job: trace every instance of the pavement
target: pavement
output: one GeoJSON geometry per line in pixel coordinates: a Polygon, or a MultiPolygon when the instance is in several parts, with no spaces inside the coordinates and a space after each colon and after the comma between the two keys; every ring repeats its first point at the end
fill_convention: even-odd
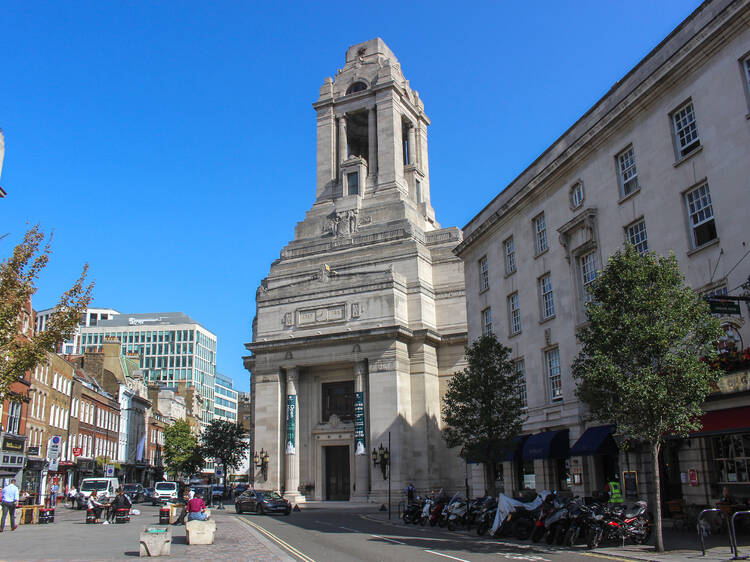
{"type": "MultiPolygon", "coordinates": [[[[95,525],[85,524],[86,510],[72,510],[58,504],[54,524],[21,525],[13,532],[7,525],[0,537],[0,560],[47,562],[63,560],[70,561],[124,561],[139,557],[139,539],[141,531],[147,526],[158,524],[158,508],[147,504],[136,504],[135,508],[141,510],[141,515],[131,517],[131,521],[126,524],[95,525]]],[[[260,532],[233,515],[234,509],[212,510],[212,517],[217,525],[214,545],[187,545],[184,526],[172,526],[173,539],[170,556],[161,559],[230,561],[245,560],[256,560],[262,562],[287,562],[295,559],[260,532]]]]}

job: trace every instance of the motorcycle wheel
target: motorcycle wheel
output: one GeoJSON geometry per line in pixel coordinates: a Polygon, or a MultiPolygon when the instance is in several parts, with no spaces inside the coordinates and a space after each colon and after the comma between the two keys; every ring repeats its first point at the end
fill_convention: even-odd
{"type": "Polygon", "coordinates": [[[456,521],[454,520],[448,520],[447,525],[448,530],[451,531],[455,531],[456,529],[456,521]]]}
{"type": "Polygon", "coordinates": [[[404,512],[402,516],[403,522],[408,525],[410,522],[410,515],[406,512],[404,512]]]}
{"type": "Polygon", "coordinates": [[[554,538],[554,543],[557,545],[563,545],[565,538],[567,529],[565,529],[563,525],[558,524],[555,529],[554,538]]]}
{"type": "Polygon", "coordinates": [[[534,524],[531,520],[524,518],[520,518],[514,522],[513,527],[513,535],[516,539],[523,540],[527,540],[531,535],[534,528],[534,524]]]}
{"type": "Polygon", "coordinates": [[[532,530],[531,538],[532,542],[537,543],[541,540],[544,535],[545,530],[543,526],[535,526],[533,532],[532,530]]]}
{"type": "Polygon", "coordinates": [[[563,542],[564,546],[572,547],[576,544],[578,537],[579,533],[579,529],[577,525],[570,525],[567,530],[564,537],[563,542]]]}
{"type": "Polygon", "coordinates": [[[549,545],[553,544],[554,542],[556,532],[558,525],[553,525],[552,527],[547,529],[544,536],[545,540],[545,542],[549,545]]]}
{"type": "Polygon", "coordinates": [[[429,520],[430,526],[434,527],[437,523],[437,520],[433,518],[432,518],[429,520]]]}
{"type": "Polygon", "coordinates": [[[476,531],[478,536],[482,536],[486,533],[489,528],[489,524],[483,521],[484,522],[480,522],[478,526],[476,531]]]}
{"type": "Polygon", "coordinates": [[[598,547],[601,541],[601,531],[594,528],[590,528],[587,534],[587,545],[589,549],[594,549],[598,547]]]}
{"type": "Polygon", "coordinates": [[[419,522],[419,523],[421,526],[425,526],[426,522],[427,522],[427,518],[425,517],[420,517],[419,522]]]}
{"type": "Polygon", "coordinates": [[[447,525],[448,521],[445,517],[441,516],[438,522],[438,526],[442,528],[443,528],[447,525]]]}
{"type": "Polygon", "coordinates": [[[648,518],[644,517],[641,524],[643,526],[644,532],[643,534],[635,535],[633,537],[633,542],[636,544],[645,544],[650,538],[652,529],[651,522],[648,518]]]}

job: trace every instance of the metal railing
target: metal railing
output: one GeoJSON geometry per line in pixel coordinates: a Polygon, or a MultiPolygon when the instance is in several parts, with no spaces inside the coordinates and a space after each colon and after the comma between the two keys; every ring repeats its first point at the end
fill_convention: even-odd
{"type": "Polygon", "coordinates": [[[732,560],[743,560],[748,559],[749,556],[747,555],[740,556],[738,552],[738,548],[736,536],[735,524],[735,520],[738,515],[745,515],[750,514],[750,511],[738,511],[733,514],[731,519],[730,532],[730,540],[733,544],[733,556],[732,560]]]}
{"type": "Polygon", "coordinates": [[[734,513],[730,519],[728,515],[724,510],[717,508],[703,509],[698,516],[696,526],[702,555],[705,556],[705,546],[704,533],[700,523],[705,513],[719,513],[723,516],[727,526],[729,536],[730,548],[733,556],[730,560],[743,560],[748,559],[750,555],[739,556],[735,526],[735,520],[738,515],[745,515],[750,514],[750,511],[739,511],[734,513]]]}

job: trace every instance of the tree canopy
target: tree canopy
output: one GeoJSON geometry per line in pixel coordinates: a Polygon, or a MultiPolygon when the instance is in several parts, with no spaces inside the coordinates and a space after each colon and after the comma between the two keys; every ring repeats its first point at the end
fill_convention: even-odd
{"type": "Polygon", "coordinates": [[[181,477],[185,478],[199,471],[205,462],[197,437],[192,434],[189,423],[185,420],[180,419],[165,428],[164,460],[167,472],[175,478],[181,477]]]}
{"type": "MultiPolygon", "coordinates": [[[[714,344],[722,334],[718,321],[712,317],[704,300],[687,285],[674,256],[662,257],[651,253],[641,254],[629,244],[625,249],[615,253],[592,285],[592,300],[586,306],[587,324],[577,333],[582,349],[573,364],[572,373],[578,384],[577,396],[588,405],[592,417],[602,422],[615,424],[617,433],[623,437],[649,443],[655,467],[661,444],[668,436],[684,436],[700,427],[701,406],[719,375],[708,362],[700,359],[715,355],[714,344]]],[[[654,471],[654,486],[657,496],[657,547],[662,551],[658,471],[654,471]]]]}
{"type": "Polygon", "coordinates": [[[31,318],[24,319],[24,309],[30,304],[32,295],[37,291],[36,282],[42,270],[47,266],[51,252],[51,237],[45,243],[45,235],[34,225],[26,234],[22,242],[15,247],[11,255],[0,264],[0,397],[9,394],[12,383],[20,380],[44,360],[47,353],[56,351],[59,345],[72,337],[91,299],[93,283],[85,284],[88,266],[84,265],[82,273],[71,288],[62,295],[44,330],[34,334],[33,324],[24,331],[24,322],[34,322],[31,318]]]}
{"type": "Polygon", "coordinates": [[[225,475],[228,468],[237,469],[246,458],[249,445],[246,441],[246,433],[240,425],[226,421],[215,419],[205,428],[202,437],[202,450],[207,458],[220,459],[220,463],[224,468],[225,475]]]}
{"type": "Polygon", "coordinates": [[[494,493],[495,470],[494,465],[503,449],[510,446],[513,438],[520,433],[524,417],[522,400],[519,390],[524,381],[521,373],[516,370],[514,361],[510,358],[511,350],[500,343],[493,334],[481,336],[465,349],[468,367],[453,376],[443,400],[442,413],[446,426],[442,434],[449,447],[463,446],[463,455],[485,464],[488,490],[494,493]]]}

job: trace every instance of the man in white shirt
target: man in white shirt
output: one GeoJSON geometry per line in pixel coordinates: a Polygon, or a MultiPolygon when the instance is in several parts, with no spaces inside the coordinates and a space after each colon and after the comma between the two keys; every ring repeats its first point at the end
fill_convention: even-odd
{"type": "Polygon", "coordinates": [[[1,533],[4,529],[7,514],[10,513],[10,522],[12,531],[16,531],[15,515],[15,511],[19,498],[19,491],[16,485],[16,480],[12,479],[10,483],[2,489],[1,501],[2,505],[2,517],[0,520],[0,531],[1,533]]]}

